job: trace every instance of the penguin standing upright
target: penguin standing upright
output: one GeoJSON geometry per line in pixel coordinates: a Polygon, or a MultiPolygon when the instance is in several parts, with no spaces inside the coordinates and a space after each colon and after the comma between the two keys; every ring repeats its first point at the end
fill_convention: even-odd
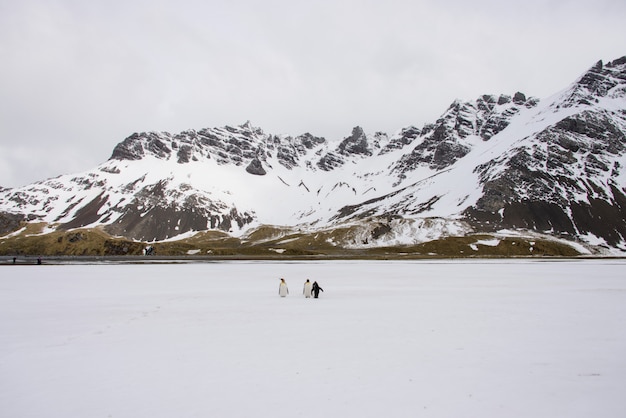
{"type": "Polygon", "coordinates": [[[321,291],[323,292],[323,289],[319,286],[317,282],[315,281],[312,286],[312,290],[314,295],[314,298],[318,298],[320,290],[321,291]]]}
{"type": "Polygon", "coordinates": [[[286,297],[289,293],[287,285],[283,277],[282,279],[281,277],[280,282],[279,289],[279,293],[280,297],[286,297]]]}
{"type": "Polygon", "coordinates": [[[303,293],[306,299],[307,298],[311,298],[312,294],[312,285],[309,279],[308,278],[304,284],[303,293]]]}

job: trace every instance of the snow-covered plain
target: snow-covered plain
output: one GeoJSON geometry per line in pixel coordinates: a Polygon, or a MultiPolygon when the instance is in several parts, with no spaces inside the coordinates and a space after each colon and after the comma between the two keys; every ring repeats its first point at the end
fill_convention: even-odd
{"type": "Polygon", "coordinates": [[[4,417],[332,417],[623,417],[626,409],[626,260],[528,260],[377,262],[231,262],[163,264],[0,266],[0,415],[4,417]],[[318,280],[324,291],[319,299],[304,299],[301,288],[305,279],[318,280]],[[291,294],[284,299],[278,296],[279,277],[285,277],[291,294]]]}

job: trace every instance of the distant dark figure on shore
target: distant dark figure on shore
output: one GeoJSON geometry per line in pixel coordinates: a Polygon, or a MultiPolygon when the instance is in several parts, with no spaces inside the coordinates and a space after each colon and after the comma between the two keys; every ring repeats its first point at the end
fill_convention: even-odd
{"type": "Polygon", "coordinates": [[[144,250],[144,254],[147,256],[154,255],[155,250],[153,246],[147,246],[144,250]]]}
{"type": "Polygon", "coordinates": [[[320,290],[321,291],[323,292],[323,289],[319,286],[317,282],[315,281],[312,286],[312,290],[313,292],[314,298],[318,298],[320,290]]]}
{"type": "Polygon", "coordinates": [[[42,260],[41,257],[38,257],[37,260],[37,264],[40,265],[42,264],[42,260]]]}
{"type": "Polygon", "coordinates": [[[16,257],[13,257],[12,262],[13,260],[13,264],[16,264],[16,257]]]}

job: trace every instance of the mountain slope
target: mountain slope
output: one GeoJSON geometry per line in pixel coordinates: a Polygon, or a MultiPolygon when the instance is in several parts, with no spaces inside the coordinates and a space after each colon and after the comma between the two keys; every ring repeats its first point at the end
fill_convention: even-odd
{"type": "MultiPolygon", "coordinates": [[[[491,232],[503,229],[519,229],[536,231],[621,249],[625,249],[626,225],[626,177],[622,170],[626,161],[626,59],[622,58],[604,66],[598,63],[567,89],[538,105],[535,100],[523,110],[518,111],[512,121],[491,137],[482,137],[475,128],[460,141],[453,141],[446,159],[437,161],[436,172],[396,192],[378,199],[344,208],[338,219],[346,220],[357,217],[392,215],[399,216],[414,215],[464,220],[474,230],[491,232]]],[[[457,105],[452,105],[453,117],[447,116],[448,126],[477,126],[454,123],[457,105]]],[[[434,165],[424,157],[425,153],[413,151],[410,155],[416,154],[423,159],[416,164],[434,165]]]]}

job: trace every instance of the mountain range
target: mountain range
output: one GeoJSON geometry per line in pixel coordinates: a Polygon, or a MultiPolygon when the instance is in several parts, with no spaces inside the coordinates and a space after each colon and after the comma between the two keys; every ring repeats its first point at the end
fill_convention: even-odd
{"type": "MultiPolygon", "coordinates": [[[[53,236],[65,245],[55,253],[81,253],[71,250],[72,236],[77,243],[95,230],[113,240],[142,244],[184,243],[189,254],[262,244],[277,254],[290,249],[314,253],[322,248],[355,249],[395,248],[396,252],[421,245],[428,254],[425,243],[455,239],[457,243],[446,255],[480,255],[479,249],[524,243],[526,250],[512,254],[539,254],[540,242],[556,242],[578,254],[624,254],[626,247],[626,56],[605,64],[601,60],[560,92],[542,100],[519,93],[483,96],[471,101],[454,101],[438,120],[420,127],[408,126],[395,133],[368,133],[356,126],[343,140],[333,141],[307,133],[297,136],[270,134],[248,122],[238,126],[190,130],[174,134],[163,132],[134,133],[116,145],[107,161],[86,172],[63,175],[18,188],[0,188],[0,253],[30,252],[18,243],[53,236]]],[[[39,245],[37,253],[53,251],[39,245]]]]}

